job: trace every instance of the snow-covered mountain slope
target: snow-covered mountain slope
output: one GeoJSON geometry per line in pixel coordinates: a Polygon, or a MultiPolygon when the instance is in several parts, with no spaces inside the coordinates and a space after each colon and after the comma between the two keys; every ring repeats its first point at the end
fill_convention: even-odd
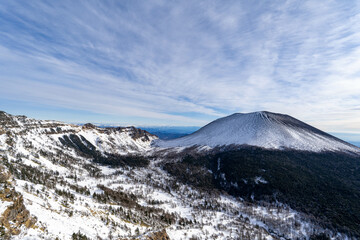
{"type": "MultiPolygon", "coordinates": [[[[265,203],[260,205],[232,197],[215,189],[205,191],[183,183],[163,169],[164,164],[171,164],[169,159],[150,154],[150,141],[156,137],[134,128],[101,129],[89,124],[81,127],[54,121],[39,121],[20,116],[14,116],[1,112],[0,117],[0,239],[154,239],[198,239],[276,239],[297,237],[302,239],[314,234],[325,232],[333,236],[347,237],[312,223],[306,215],[295,211],[284,205],[265,203]],[[105,159],[112,157],[115,161],[129,155],[138,154],[148,159],[148,165],[140,167],[129,165],[103,165],[93,162],[99,155],[105,159]]],[[[203,169],[204,173],[210,176],[208,170],[203,169]]]]}
{"type": "Polygon", "coordinates": [[[91,124],[86,124],[83,126],[68,124],[56,121],[46,121],[31,119],[24,116],[14,116],[0,111],[0,134],[3,133],[0,138],[0,151],[5,145],[1,143],[13,141],[15,145],[11,146],[18,151],[20,151],[29,146],[33,146],[39,148],[46,146],[50,148],[62,147],[63,144],[72,142],[77,139],[83,144],[100,153],[107,153],[123,155],[128,154],[141,154],[150,150],[150,145],[151,141],[157,138],[157,137],[143,130],[132,127],[104,128],[99,128],[91,124]]]}
{"type": "Polygon", "coordinates": [[[286,115],[261,111],[263,112],[255,112],[246,114],[238,113],[222,118],[216,120],[203,127],[194,133],[177,139],[167,140],[155,140],[152,145],[163,148],[176,147],[182,147],[196,145],[213,147],[227,145],[248,145],[261,147],[271,149],[282,149],[287,148],[297,150],[312,151],[316,152],[323,151],[338,151],[355,152],[360,153],[360,149],[309,125],[290,116],[286,115]]]}
{"type": "MultiPolygon", "coordinates": [[[[182,239],[308,239],[311,235],[324,233],[339,239],[346,239],[345,235],[326,229],[314,223],[309,216],[296,211],[281,203],[266,203],[248,202],[240,198],[232,197],[225,193],[214,189],[207,191],[182,182],[164,169],[165,165],[172,167],[173,160],[164,158],[150,150],[150,143],[155,137],[135,128],[100,129],[88,124],[82,127],[54,121],[39,121],[20,116],[14,116],[1,112],[0,117],[0,239],[67,239],[169,239],[173,240],[182,239]],[[124,165],[106,165],[95,162],[96,158],[119,160],[129,155],[137,154],[148,160],[147,165],[139,167],[126,161],[124,165]]],[[[200,175],[212,178],[209,170],[201,167],[200,175]]],[[[254,184],[267,184],[259,179],[254,179],[254,184]]]]}

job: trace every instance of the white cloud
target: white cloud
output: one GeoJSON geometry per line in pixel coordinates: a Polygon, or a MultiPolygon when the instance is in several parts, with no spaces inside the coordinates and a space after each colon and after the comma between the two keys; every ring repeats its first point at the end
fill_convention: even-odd
{"type": "Polygon", "coordinates": [[[245,2],[233,1],[185,1],[176,3],[167,1],[145,2],[81,2],[65,1],[48,3],[20,1],[0,4],[0,81],[2,98],[29,101],[105,114],[140,117],[144,119],[168,119],[169,124],[200,125],[218,117],[236,111],[248,111],[266,110],[287,113],[329,131],[360,131],[360,111],[354,109],[359,107],[360,93],[359,55],[360,51],[360,8],[355,1],[339,2],[307,1],[301,4],[297,1],[245,2]]]}

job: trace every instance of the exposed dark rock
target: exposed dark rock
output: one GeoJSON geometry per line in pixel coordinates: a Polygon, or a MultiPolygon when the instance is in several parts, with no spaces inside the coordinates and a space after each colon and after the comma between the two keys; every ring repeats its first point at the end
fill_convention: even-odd
{"type": "Polygon", "coordinates": [[[82,128],[85,129],[95,129],[96,127],[96,126],[90,123],[87,123],[83,125],[82,128]]]}
{"type": "Polygon", "coordinates": [[[146,131],[139,128],[136,128],[132,126],[131,128],[130,126],[131,132],[130,136],[135,140],[140,138],[144,141],[149,141],[149,137],[147,136],[153,136],[153,135],[146,131]]]}
{"type": "Polygon", "coordinates": [[[142,239],[147,240],[170,240],[169,236],[168,236],[166,231],[164,228],[162,231],[154,232],[149,234],[149,236],[147,236],[144,238],[142,239]]]}
{"type": "Polygon", "coordinates": [[[36,222],[36,218],[32,218],[30,215],[29,211],[26,209],[24,204],[22,194],[15,199],[14,203],[5,210],[0,219],[0,221],[1,225],[8,229],[9,233],[13,235],[18,235],[21,231],[20,229],[23,225],[28,228],[32,227],[36,222]]]}

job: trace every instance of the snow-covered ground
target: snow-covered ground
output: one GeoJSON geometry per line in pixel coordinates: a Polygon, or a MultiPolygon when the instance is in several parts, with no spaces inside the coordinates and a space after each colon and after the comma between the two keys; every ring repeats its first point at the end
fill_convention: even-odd
{"type": "MultiPolygon", "coordinates": [[[[5,182],[0,184],[0,192],[13,188],[23,199],[24,206],[36,220],[35,224],[28,228],[22,223],[18,226],[20,233],[11,237],[15,239],[71,239],[72,235],[80,232],[92,239],[130,238],[140,236],[149,232],[165,229],[171,239],[283,239],[308,238],[312,233],[328,231],[311,223],[306,216],[291,209],[284,205],[253,202],[247,202],[217,191],[204,191],[180,182],[161,168],[167,160],[160,157],[151,159],[149,167],[133,168],[128,166],[114,167],[103,166],[93,163],[91,159],[79,153],[77,149],[63,145],[59,138],[72,134],[85,138],[84,144],[91,143],[100,153],[129,154],[137,153],[146,156],[152,151],[150,143],[154,136],[133,138],[133,129],[111,130],[107,131],[96,128],[87,128],[55,122],[38,121],[20,117],[15,117],[6,123],[6,133],[0,134],[0,171],[11,173],[11,177],[5,182]]],[[[0,217],[14,202],[0,200],[0,217]]],[[[253,180],[260,184],[265,184],[266,180],[259,177],[253,180]]],[[[346,238],[340,235],[340,239],[346,238]]]]}
{"type": "Polygon", "coordinates": [[[157,229],[165,228],[171,239],[188,239],[192,237],[199,239],[237,239],[243,236],[249,236],[253,239],[277,239],[281,236],[305,238],[315,230],[323,230],[309,223],[303,215],[283,206],[268,205],[260,206],[255,203],[245,202],[227,195],[205,193],[178,182],[158,167],[159,162],[151,164],[149,168],[137,169],[118,168],[116,172],[106,167],[101,167],[102,177],[94,179],[79,167],[65,173],[62,179],[65,183],[56,184],[55,189],[49,188],[41,184],[35,184],[30,180],[14,180],[15,190],[23,195],[25,207],[38,219],[35,227],[28,229],[23,228],[21,233],[13,239],[33,239],[50,238],[69,239],[73,233],[80,232],[93,239],[99,238],[104,239],[123,237],[132,237],[157,229]],[[150,208],[161,209],[165,212],[174,214],[176,221],[171,224],[164,224],[155,221],[151,226],[151,218],[142,218],[144,213],[133,208],[128,208],[116,201],[107,203],[99,202],[93,197],[93,193],[100,194],[104,193],[99,188],[99,184],[116,191],[120,191],[130,196],[136,196],[136,201],[139,205],[150,208]],[[125,214],[109,212],[109,207],[114,209],[122,208],[133,213],[129,220],[125,214]],[[72,185],[85,186],[91,192],[87,195],[77,192],[70,187],[72,185]],[[66,191],[72,194],[73,198],[59,195],[54,189],[66,191]],[[65,176],[77,174],[77,180],[65,176]],[[167,186],[178,186],[169,190],[167,186]]]}

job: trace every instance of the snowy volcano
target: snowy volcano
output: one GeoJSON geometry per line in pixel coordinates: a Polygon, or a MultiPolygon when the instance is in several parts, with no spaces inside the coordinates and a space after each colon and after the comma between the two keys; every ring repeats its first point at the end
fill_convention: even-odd
{"type": "Polygon", "coordinates": [[[360,149],[352,145],[307,124],[290,116],[276,113],[262,111],[244,114],[236,113],[226,117],[218,119],[206,125],[194,133],[177,139],[167,140],[157,140],[153,141],[153,146],[166,148],[173,147],[183,147],[196,145],[214,147],[228,145],[245,145],[256,146],[271,149],[290,149],[319,152],[322,151],[336,151],[355,152],[360,153],[360,149]]]}

